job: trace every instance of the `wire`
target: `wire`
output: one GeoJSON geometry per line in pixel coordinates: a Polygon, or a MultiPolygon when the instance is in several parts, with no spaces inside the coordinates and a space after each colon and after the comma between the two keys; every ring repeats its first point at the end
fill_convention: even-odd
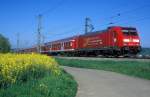
{"type": "MultiPolygon", "coordinates": [[[[105,25],[110,26],[114,26],[114,24],[122,23],[127,24],[132,23],[128,21],[127,22],[125,21],[118,21],[116,22],[111,22],[106,24],[100,25],[103,26],[107,26],[105,25]]],[[[135,19],[131,22],[137,23],[135,22],[139,22],[145,20],[149,20],[150,18],[150,17],[143,17],[141,18],[135,19]]]]}
{"type": "Polygon", "coordinates": [[[150,7],[150,5],[146,5],[148,4],[141,6],[133,9],[131,10],[120,12],[115,15],[110,17],[111,19],[114,18],[121,16],[123,14],[128,14],[132,12],[135,12],[136,10],[140,10],[146,7],[150,7]]]}
{"type": "MultiPolygon", "coordinates": [[[[139,19],[133,21],[135,22],[133,23],[137,22],[150,19],[150,17],[146,17],[142,18],[139,19]]],[[[128,22],[123,22],[126,23],[130,23],[128,22]]]]}
{"type": "MultiPolygon", "coordinates": [[[[77,28],[74,28],[70,30],[63,32],[64,33],[55,34],[49,37],[47,37],[45,38],[49,38],[45,40],[47,40],[48,41],[47,42],[51,40],[48,40],[49,39],[51,39],[55,36],[55,38],[58,36],[61,36],[69,33],[72,34],[72,36],[67,36],[69,37],[76,36],[76,34],[75,32],[72,31],[74,31],[75,30],[79,28],[80,27],[75,27],[77,28]],[[73,33],[75,33],[75,35],[73,34],[73,33]],[[70,32],[73,32],[72,33],[70,32]]],[[[54,39],[56,40],[58,39],[56,39],[54,39]]],[[[60,40],[60,37],[59,38],[60,40]]]]}
{"type": "Polygon", "coordinates": [[[41,13],[43,15],[44,15],[57,9],[60,7],[62,7],[60,6],[64,4],[64,0],[61,0],[57,5],[51,8],[46,11],[41,13]]]}
{"type": "MultiPolygon", "coordinates": [[[[150,5],[148,4],[141,6],[127,11],[120,12],[115,15],[105,19],[106,20],[112,19],[118,17],[122,16],[124,14],[129,14],[130,13],[131,15],[131,12],[134,12],[138,10],[143,10],[143,8],[148,7],[150,7],[150,5]]],[[[123,20],[120,21],[120,20],[116,22],[110,22],[103,25],[100,26],[112,25],[116,23],[121,22],[123,20]]]]}
{"type": "MultiPolygon", "coordinates": [[[[133,23],[145,20],[150,19],[150,17],[144,17],[140,18],[132,21],[135,22],[133,23]]],[[[123,24],[131,23],[129,22],[123,22],[125,21],[121,22],[123,21],[119,21],[117,22],[113,22],[110,24],[108,25],[112,25],[118,23],[125,23],[123,24]]]]}
{"type": "Polygon", "coordinates": [[[49,37],[59,36],[67,34],[74,31],[75,30],[80,28],[81,27],[76,27],[72,29],[64,32],[62,33],[54,34],[51,36],[49,37]]]}

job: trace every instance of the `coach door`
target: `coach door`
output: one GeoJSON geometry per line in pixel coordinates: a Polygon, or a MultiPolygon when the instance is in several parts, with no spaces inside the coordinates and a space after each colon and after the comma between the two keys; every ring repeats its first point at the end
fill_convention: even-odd
{"type": "Polygon", "coordinates": [[[113,32],[113,47],[116,47],[117,45],[117,33],[115,32],[113,32]]]}
{"type": "Polygon", "coordinates": [[[62,42],[61,45],[61,51],[64,51],[64,42],[62,42]]]}

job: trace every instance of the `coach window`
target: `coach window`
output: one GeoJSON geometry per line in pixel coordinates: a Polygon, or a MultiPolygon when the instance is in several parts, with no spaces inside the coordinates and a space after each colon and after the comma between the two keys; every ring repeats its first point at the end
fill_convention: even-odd
{"type": "Polygon", "coordinates": [[[68,44],[67,42],[65,43],[66,45],[67,48],[67,44],[68,44]]]}
{"type": "Polygon", "coordinates": [[[55,44],[53,44],[53,48],[55,49],[55,44]]]}
{"type": "Polygon", "coordinates": [[[66,44],[64,41],[64,46],[65,48],[66,44]]]}
{"type": "Polygon", "coordinates": [[[64,46],[67,47],[67,41],[64,46]]]}
{"type": "Polygon", "coordinates": [[[71,48],[73,45],[73,43],[71,41],[70,44],[71,48]]]}
{"type": "Polygon", "coordinates": [[[59,49],[61,46],[61,42],[59,45],[59,49]]]}
{"type": "Polygon", "coordinates": [[[66,45],[66,47],[69,47],[69,42],[67,42],[66,45]]]}
{"type": "Polygon", "coordinates": [[[69,48],[71,46],[71,42],[69,42],[69,48]]]}
{"type": "Polygon", "coordinates": [[[67,48],[68,46],[68,41],[66,44],[67,48]]]}
{"type": "Polygon", "coordinates": [[[61,48],[61,43],[59,43],[59,48],[61,48]]]}
{"type": "Polygon", "coordinates": [[[69,42],[69,46],[71,47],[71,42],[69,42]]]}
{"type": "Polygon", "coordinates": [[[57,48],[57,44],[55,44],[55,48],[57,48]]]}
{"type": "Polygon", "coordinates": [[[57,47],[58,49],[60,45],[60,44],[58,42],[57,47]]]}
{"type": "Polygon", "coordinates": [[[65,42],[65,47],[67,47],[67,42],[65,42]]]}

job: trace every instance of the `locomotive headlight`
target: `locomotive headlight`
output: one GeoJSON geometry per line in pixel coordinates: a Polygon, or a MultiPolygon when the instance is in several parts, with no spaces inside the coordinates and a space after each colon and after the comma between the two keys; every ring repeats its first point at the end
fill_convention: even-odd
{"type": "Polygon", "coordinates": [[[139,39],[133,39],[133,42],[140,42],[139,39]]]}
{"type": "Polygon", "coordinates": [[[128,39],[123,39],[123,42],[130,42],[130,40],[128,39]]]}

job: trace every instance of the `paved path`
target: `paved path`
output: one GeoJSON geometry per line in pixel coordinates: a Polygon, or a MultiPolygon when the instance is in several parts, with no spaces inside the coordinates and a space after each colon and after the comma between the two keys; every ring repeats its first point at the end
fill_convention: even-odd
{"type": "Polygon", "coordinates": [[[74,68],[68,67],[64,67],[65,70],[74,76],[74,77],[77,81],[79,86],[78,89],[77,96],[75,97],[150,97],[150,81],[148,80],[141,79],[127,76],[125,75],[120,74],[106,71],[99,70],[85,69],[74,68]]]}

